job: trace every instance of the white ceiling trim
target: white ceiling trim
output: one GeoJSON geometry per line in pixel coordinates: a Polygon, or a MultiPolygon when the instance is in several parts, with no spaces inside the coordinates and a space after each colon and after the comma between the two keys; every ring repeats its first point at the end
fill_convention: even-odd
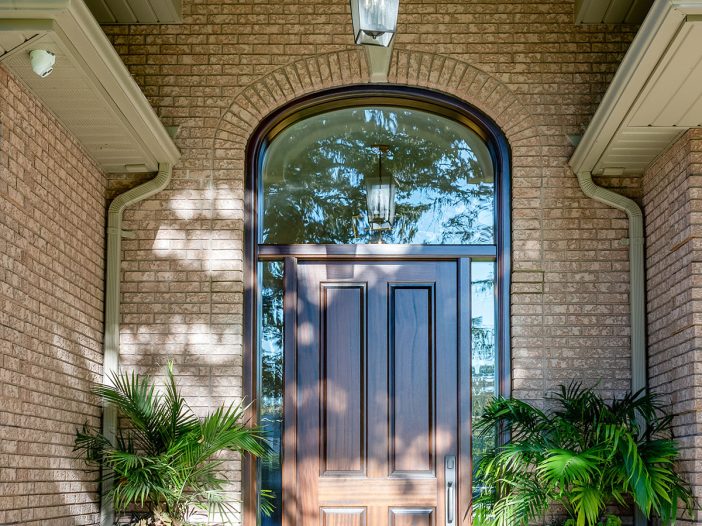
{"type": "MultiPolygon", "coordinates": [[[[159,163],[176,163],[180,155],[170,136],[95,19],[82,0],[22,0],[13,2],[11,6],[0,6],[0,31],[26,31],[35,24],[37,28],[43,28],[40,38],[49,39],[70,57],[71,63],[77,66],[87,85],[101,100],[106,115],[118,120],[121,128],[127,137],[136,147],[147,171],[157,171],[159,163]]],[[[0,58],[12,70],[17,60],[11,57],[19,52],[14,50],[0,58]]],[[[109,164],[102,167],[107,171],[125,171],[124,165],[109,164]]],[[[45,102],[61,119],[61,108],[51,108],[52,101],[47,98],[45,102]]],[[[17,68],[18,76],[34,75],[25,68],[17,68]]],[[[107,153],[103,144],[97,156],[107,153]]],[[[91,152],[91,144],[85,144],[87,150],[91,152]]],[[[64,123],[71,130],[70,121],[64,123]]],[[[33,77],[28,77],[29,83],[34,81],[33,77]]],[[[57,63],[56,72],[62,64],[57,63]]]]}
{"type": "Polygon", "coordinates": [[[618,24],[622,23],[631,24],[640,24],[644,19],[654,0],[576,0],[575,7],[575,22],[581,24],[618,24]]]}
{"type": "MultiPolygon", "coordinates": [[[[695,79],[691,69],[702,65],[697,59],[688,60],[690,53],[702,53],[702,42],[697,46],[680,46],[681,41],[702,22],[698,17],[702,12],[702,0],[656,0],[630,47],[569,163],[575,172],[606,173],[641,173],[650,162],[689,127],[691,117],[676,122],[650,121],[643,127],[641,117],[647,113],[660,115],[660,111],[647,111],[649,106],[667,103],[648,95],[655,93],[665,96],[669,102],[679,90],[661,91],[661,82],[667,80],[662,73],[675,60],[680,61],[679,73],[683,79],[695,79]],[[637,136],[641,139],[640,148],[635,152],[633,142],[637,136]],[[626,148],[632,148],[630,159],[626,154],[626,148]],[[627,160],[632,163],[622,165],[627,160]],[[686,62],[689,69],[684,69],[686,62]]],[[[702,92],[702,84],[695,93],[686,93],[693,103],[702,92]]]]}
{"type": "Polygon", "coordinates": [[[182,9],[181,0],[86,0],[87,5],[93,13],[100,24],[171,24],[182,23],[182,9]]]}

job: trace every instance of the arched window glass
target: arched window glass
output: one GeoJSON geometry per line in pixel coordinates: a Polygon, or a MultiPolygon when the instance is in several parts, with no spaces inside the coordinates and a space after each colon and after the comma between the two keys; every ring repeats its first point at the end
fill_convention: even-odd
{"type": "Polygon", "coordinates": [[[493,159],[485,141],[477,132],[450,118],[418,109],[382,106],[342,108],[299,120],[276,135],[265,152],[261,184],[259,243],[267,244],[360,244],[381,242],[391,244],[493,244],[495,237],[495,188],[493,159]],[[378,207],[383,211],[394,207],[393,216],[380,222],[374,214],[378,207]]]}

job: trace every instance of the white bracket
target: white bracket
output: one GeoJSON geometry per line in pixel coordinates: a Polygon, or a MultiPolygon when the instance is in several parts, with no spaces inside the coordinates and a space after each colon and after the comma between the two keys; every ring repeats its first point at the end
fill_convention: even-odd
{"type": "Polygon", "coordinates": [[[388,47],[364,45],[369,73],[369,79],[371,83],[387,83],[389,70],[392,57],[393,44],[391,43],[388,47]]]}

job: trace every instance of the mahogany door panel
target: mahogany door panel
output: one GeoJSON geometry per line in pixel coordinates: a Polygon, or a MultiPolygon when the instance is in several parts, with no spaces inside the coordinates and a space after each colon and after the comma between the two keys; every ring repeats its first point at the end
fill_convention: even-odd
{"type": "Polygon", "coordinates": [[[322,508],[322,526],[366,526],[366,512],[365,508],[322,508]]]}
{"type": "Polygon", "coordinates": [[[423,509],[413,509],[391,508],[390,511],[390,526],[434,526],[435,524],[434,520],[435,516],[434,510],[429,508],[423,509]]]}
{"type": "Polygon", "coordinates": [[[366,384],[365,365],[366,361],[365,326],[365,287],[361,285],[322,284],[320,289],[321,299],[321,330],[320,379],[320,391],[322,463],[321,470],[323,476],[364,476],[366,471],[365,397],[366,384]]]}
{"type": "Polygon", "coordinates": [[[458,455],[459,404],[458,381],[459,362],[457,261],[390,262],[298,261],[295,288],[289,296],[295,298],[296,320],[286,341],[294,341],[294,364],[294,378],[286,378],[286,404],[295,404],[295,417],[294,440],[287,437],[284,444],[295,444],[295,450],[285,450],[283,466],[285,480],[294,480],[295,487],[288,492],[296,501],[294,516],[286,515],[286,526],[364,525],[381,526],[456,525],[456,486],[446,491],[445,459],[458,455]],[[447,515],[447,504],[453,511],[447,515]]]}
{"type": "Polygon", "coordinates": [[[390,475],[419,474],[435,475],[435,461],[434,427],[436,418],[434,399],[434,378],[435,366],[433,329],[434,289],[433,284],[399,285],[390,283],[389,336],[389,361],[390,443],[390,475]]]}

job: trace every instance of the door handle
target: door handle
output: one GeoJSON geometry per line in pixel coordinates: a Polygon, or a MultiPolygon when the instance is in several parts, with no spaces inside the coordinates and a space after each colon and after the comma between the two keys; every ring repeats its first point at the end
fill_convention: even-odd
{"type": "Polygon", "coordinates": [[[453,455],[447,455],[445,458],[445,471],[444,475],[445,479],[446,517],[445,526],[455,526],[456,488],[456,457],[453,455]]]}

